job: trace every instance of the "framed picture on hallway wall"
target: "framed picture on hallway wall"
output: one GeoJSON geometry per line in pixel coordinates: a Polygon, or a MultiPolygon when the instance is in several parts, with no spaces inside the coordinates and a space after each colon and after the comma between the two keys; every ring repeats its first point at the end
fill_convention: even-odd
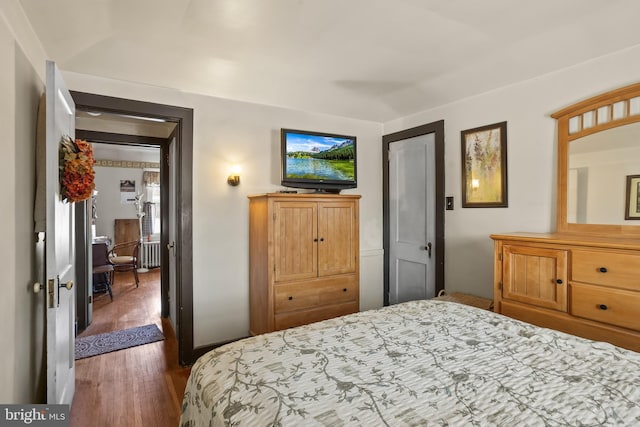
{"type": "Polygon", "coordinates": [[[471,129],[461,131],[462,177],[462,207],[508,207],[507,192],[507,121],[471,129]]]}
{"type": "Polygon", "coordinates": [[[120,186],[121,204],[135,204],[135,198],[136,194],[135,189],[136,188],[135,184],[135,180],[120,180],[120,186]]]}

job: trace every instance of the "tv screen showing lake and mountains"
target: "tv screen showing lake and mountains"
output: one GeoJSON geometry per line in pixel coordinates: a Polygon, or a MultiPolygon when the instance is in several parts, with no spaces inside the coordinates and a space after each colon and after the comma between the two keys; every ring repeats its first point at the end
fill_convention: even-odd
{"type": "Polygon", "coordinates": [[[293,179],[304,179],[346,181],[355,181],[355,146],[353,138],[319,135],[287,133],[286,144],[286,178],[293,179]]]}

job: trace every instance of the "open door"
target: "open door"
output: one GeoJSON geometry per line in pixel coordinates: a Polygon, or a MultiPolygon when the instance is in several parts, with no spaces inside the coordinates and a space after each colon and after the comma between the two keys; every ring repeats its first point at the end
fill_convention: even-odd
{"type": "Polygon", "coordinates": [[[41,287],[45,291],[46,305],[46,344],[47,404],[72,404],[75,387],[75,370],[74,357],[75,335],[75,290],[73,286],[75,275],[74,212],[73,205],[62,201],[60,193],[59,176],[59,148],[61,139],[65,134],[75,139],[75,105],[54,62],[46,61],[46,114],[41,105],[38,120],[38,157],[37,168],[39,193],[36,202],[36,232],[44,231],[45,253],[45,284],[41,287]]]}
{"type": "Polygon", "coordinates": [[[178,248],[175,242],[178,240],[177,233],[177,213],[176,208],[177,198],[176,194],[178,177],[177,170],[177,147],[175,134],[175,130],[169,139],[169,156],[168,160],[169,166],[169,204],[168,229],[169,241],[167,248],[169,252],[168,263],[169,288],[168,292],[170,321],[178,339],[180,339],[179,333],[177,299],[177,252],[178,248]]]}

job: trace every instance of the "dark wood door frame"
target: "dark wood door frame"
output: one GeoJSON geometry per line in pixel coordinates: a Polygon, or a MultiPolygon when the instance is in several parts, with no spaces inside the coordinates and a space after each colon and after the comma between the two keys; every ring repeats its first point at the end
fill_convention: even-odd
{"type": "MultiPolygon", "coordinates": [[[[176,250],[176,293],[177,319],[174,319],[177,326],[176,334],[178,338],[178,360],[183,365],[193,364],[197,355],[194,349],[193,322],[193,254],[192,199],[193,179],[192,175],[193,155],[193,109],[86,93],[71,91],[77,110],[112,113],[162,119],[166,121],[176,123],[175,131],[177,148],[177,170],[178,180],[176,192],[177,229],[176,250]]],[[[168,156],[168,141],[161,145],[161,176],[169,176],[166,172],[168,156]]],[[[168,270],[163,269],[162,274],[163,295],[168,295],[168,270]]],[[[161,225],[161,246],[168,244],[168,228],[161,225]]],[[[168,251],[162,251],[161,265],[168,265],[168,251]]],[[[168,316],[168,302],[163,298],[162,316],[168,316]]],[[[167,185],[162,181],[161,186],[168,189],[167,185]]],[[[167,195],[161,194],[163,199],[168,200],[167,195]]],[[[145,144],[141,140],[136,144],[145,144]]]]}
{"type": "Polygon", "coordinates": [[[436,203],[435,222],[436,234],[435,238],[436,244],[436,261],[435,266],[436,294],[444,288],[444,208],[445,204],[444,187],[444,120],[423,125],[383,136],[383,238],[384,260],[384,305],[389,306],[389,276],[390,268],[389,264],[390,232],[389,175],[389,155],[390,143],[427,134],[434,133],[435,139],[435,197],[436,203]]]}

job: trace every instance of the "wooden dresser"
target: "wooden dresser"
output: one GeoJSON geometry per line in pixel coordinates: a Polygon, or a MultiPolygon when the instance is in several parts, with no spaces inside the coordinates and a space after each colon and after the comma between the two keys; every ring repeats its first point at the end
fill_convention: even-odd
{"type": "Polygon", "coordinates": [[[499,234],[490,235],[495,242],[494,271],[494,310],[499,313],[544,327],[559,330],[594,340],[605,341],[636,351],[640,351],[640,238],[596,236],[556,233],[543,234],[529,233],[499,234]]]}
{"type": "Polygon", "coordinates": [[[254,335],[284,329],[359,311],[359,195],[295,194],[274,193],[250,196],[250,333],[254,335]]]}

